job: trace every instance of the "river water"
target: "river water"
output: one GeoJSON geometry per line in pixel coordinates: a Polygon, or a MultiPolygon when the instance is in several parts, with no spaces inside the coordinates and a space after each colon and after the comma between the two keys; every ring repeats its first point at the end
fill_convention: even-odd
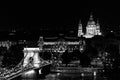
{"type": "Polygon", "coordinates": [[[17,77],[11,80],[113,80],[115,79],[111,79],[106,77],[101,76],[103,77],[98,76],[100,77],[96,76],[84,76],[84,74],[80,75],[82,74],[68,74],[54,73],[50,73],[46,75],[41,74],[37,73],[39,72],[35,70],[31,70],[31,71],[24,73],[20,76],[17,77]]]}

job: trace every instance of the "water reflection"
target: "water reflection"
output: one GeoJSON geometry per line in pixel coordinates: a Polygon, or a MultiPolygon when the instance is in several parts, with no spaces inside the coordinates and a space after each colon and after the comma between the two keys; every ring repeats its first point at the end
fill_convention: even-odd
{"type": "Polygon", "coordinates": [[[32,71],[29,71],[25,73],[22,74],[24,75],[20,75],[24,78],[33,78],[37,75],[36,74],[34,70],[30,70],[32,71]]]}
{"type": "Polygon", "coordinates": [[[26,73],[24,73],[20,76],[16,78],[12,79],[13,80],[110,80],[108,78],[97,76],[92,76],[90,75],[91,76],[86,76],[83,74],[72,74],[66,73],[68,74],[61,73],[63,74],[59,73],[52,73],[45,75],[41,74],[40,76],[35,70],[32,70],[26,73]]]}

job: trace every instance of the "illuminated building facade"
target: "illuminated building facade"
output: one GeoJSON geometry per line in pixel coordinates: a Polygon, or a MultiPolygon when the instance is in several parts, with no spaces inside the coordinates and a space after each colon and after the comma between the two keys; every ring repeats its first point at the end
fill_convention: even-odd
{"type": "Polygon", "coordinates": [[[82,26],[81,19],[78,26],[78,37],[80,37],[84,35],[82,26]]]}
{"type": "Polygon", "coordinates": [[[91,38],[95,36],[96,35],[102,35],[102,34],[100,30],[100,25],[98,19],[96,24],[95,20],[94,22],[93,15],[90,15],[90,17],[86,27],[86,33],[85,34],[83,33],[81,21],[80,22],[78,28],[78,37],[81,37],[82,36],[86,38],[91,38]]]}

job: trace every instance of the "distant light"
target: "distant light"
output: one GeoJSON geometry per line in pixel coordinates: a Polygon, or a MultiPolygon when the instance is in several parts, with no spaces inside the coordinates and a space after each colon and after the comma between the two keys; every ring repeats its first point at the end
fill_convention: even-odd
{"type": "Polygon", "coordinates": [[[16,35],[13,33],[9,33],[9,35],[16,35]]]}
{"type": "Polygon", "coordinates": [[[81,73],[82,78],[84,75],[84,73],[81,73]]]}
{"type": "Polygon", "coordinates": [[[70,31],[70,33],[74,33],[74,31],[70,31]]]}
{"type": "Polygon", "coordinates": [[[39,70],[39,74],[42,74],[41,69],[39,70]]]}
{"type": "Polygon", "coordinates": [[[65,34],[61,33],[58,35],[62,36],[65,34]]]}
{"type": "Polygon", "coordinates": [[[58,77],[60,74],[61,73],[57,73],[58,77]]]}
{"type": "Polygon", "coordinates": [[[109,31],[112,32],[114,31],[109,31]]]}
{"type": "Polygon", "coordinates": [[[96,71],[94,71],[93,75],[96,76],[96,71]]]}

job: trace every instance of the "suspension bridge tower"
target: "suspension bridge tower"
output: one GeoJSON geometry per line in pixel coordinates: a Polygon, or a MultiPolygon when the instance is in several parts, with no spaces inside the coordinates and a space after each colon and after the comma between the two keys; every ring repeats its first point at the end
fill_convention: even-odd
{"type": "Polygon", "coordinates": [[[25,58],[23,62],[23,67],[24,67],[29,63],[31,63],[32,66],[38,68],[40,67],[40,63],[41,61],[40,62],[39,51],[40,51],[39,48],[24,48],[23,52],[24,50],[24,56],[25,58]],[[30,61],[32,62],[29,62],[30,61]]]}

